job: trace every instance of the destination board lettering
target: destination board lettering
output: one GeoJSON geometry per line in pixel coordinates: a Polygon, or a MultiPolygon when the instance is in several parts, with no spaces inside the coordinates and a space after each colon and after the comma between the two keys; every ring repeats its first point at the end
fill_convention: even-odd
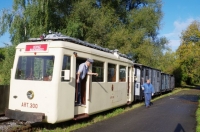
{"type": "Polygon", "coordinates": [[[48,45],[46,44],[42,44],[38,45],[26,45],[26,47],[25,51],[28,52],[43,52],[47,51],[48,47],[48,45]]]}

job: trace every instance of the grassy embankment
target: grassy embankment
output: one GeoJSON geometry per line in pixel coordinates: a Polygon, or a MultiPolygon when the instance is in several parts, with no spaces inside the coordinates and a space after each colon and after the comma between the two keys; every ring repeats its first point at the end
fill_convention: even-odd
{"type": "MultiPolygon", "coordinates": [[[[66,132],[71,131],[85,127],[86,127],[93,124],[110,118],[134,109],[144,105],[144,102],[140,102],[129,106],[126,106],[118,108],[108,111],[98,114],[92,116],[87,119],[78,121],[69,121],[53,125],[45,125],[45,128],[37,130],[40,132],[64,132],[62,131],[66,132]]],[[[177,88],[171,92],[154,98],[152,101],[155,101],[162,98],[167,96],[171,96],[171,95],[176,93],[182,90],[181,88],[177,88]]],[[[200,115],[200,112],[199,113],[200,115]]]]}
{"type": "Polygon", "coordinates": [[[196,113],[196,119],[197,123],[196,128],[196,132],[200,132],[200,96],[199,94],[198,107],[196,113]]]}

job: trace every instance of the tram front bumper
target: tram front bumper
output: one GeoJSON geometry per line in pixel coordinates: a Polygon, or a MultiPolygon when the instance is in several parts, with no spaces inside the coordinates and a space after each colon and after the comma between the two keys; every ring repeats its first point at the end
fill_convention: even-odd
{"type": "Polygon", "coordinates": [[[14,110],[8,109],[5,111],[5,116],[11,119],[13,119],[25,121],[40,122],[42,122],[45,117],[45,114],[44,113],[40,113],[26,112],[14,110]]]}

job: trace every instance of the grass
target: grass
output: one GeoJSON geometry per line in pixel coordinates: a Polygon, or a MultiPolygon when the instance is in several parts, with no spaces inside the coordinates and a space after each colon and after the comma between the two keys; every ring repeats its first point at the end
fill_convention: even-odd
{"type": "MultiPolygon", "coordinates": [[[[129,106],[125,106],[118,108],[114,109],[104,112],[94,115],[93,115],[86,119],[78,121],[69,121],[61,123],[60,123],[53,125],[47,124],[43,126],[45,127],[41,129],[37,129],[38,132],[68,132],[73,131],[77,129],[83,128],[98,122],[111,118],[126,112],[142,106],[144,105],[144,102],[140,102],[129,106]]],[[[172,92],[162,95],[159,96],[152,99],[152,103],[153,102],[157,100],[165,97],[170,96],[182,90],[184,90],[182,88],[177,88],[172,91],[172,92]]],[[[198,114],[200,115],[200,108],[198,114]]],[[[199,119],[199,124],[200,122],[200,117],[199,119]]],[[[186,89],[184,88],[185,91],[186,89]]]]}
{"type": "Polygon", "coordinates": [[[198,107],[196,113],[196,121],[197,123],[196,128],[196,132],[200,132],[200,95],[199,97],[198,104],[199,102],[198,107]]]}

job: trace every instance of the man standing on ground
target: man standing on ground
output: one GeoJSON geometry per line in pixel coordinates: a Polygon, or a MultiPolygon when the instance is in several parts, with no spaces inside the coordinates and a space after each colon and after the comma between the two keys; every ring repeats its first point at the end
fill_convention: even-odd
{"type": "Polygon", "coordinates": [[[147,79],[147,82],[142,85],[142,89],[144,90],[145,104],[147,108],[149,108],[151,99],[152,98],[150,97],[154,95],[154,88],[152,84],[150,83],[150,79],[147,79]]]}
{"type": "Polygon", "coordinates": [[[88,72],[88,70],[91,64],[94,62],[93,59],[87,59],[86,62],[83,63],[79,65],[78,71],[77,74],[77,81],[78,87],[77,104],[75,105],[81,105],[81,81],[85,78],[87,74],[90,75],[94,75],[98,76],[98,73],[96,73],[88,72]]]}

